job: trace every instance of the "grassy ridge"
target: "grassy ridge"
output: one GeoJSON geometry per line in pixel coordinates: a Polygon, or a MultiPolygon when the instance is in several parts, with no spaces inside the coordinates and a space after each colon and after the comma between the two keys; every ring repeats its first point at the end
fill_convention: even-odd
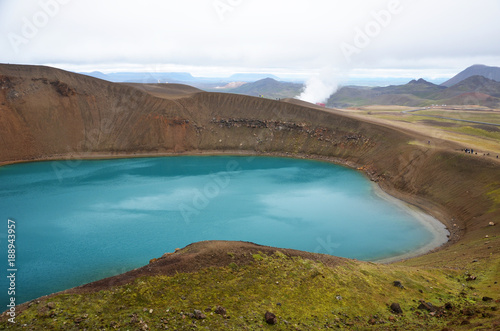
{"type": "MultiPolygon", "coordinates": [[[[129,284],[90,294],[59,295],[50,299],[35,301],[17,319],[17,324],[38,329],[166,329],[189,329],[200,328],[209,330],[224,329],[243,330],[265,329],[302,330],[335,328],[404,329],[441,329],[449,326],[455,329],[466,329],[476,325],[491,328],[500,325],[499,304],[493,301],[483,302],[481,297],[491,295],[486,290],[474,288],[475,281],[469,282],[465,280],[468,274],[461,270],[411,267],[396,265],[382,265],[351,261],[332,267],[302,257],[289,257],[278,251],[273,254],[253,254],[253,261],[245,265],[238,265],[233,262],[225,267],[212,267],[188,274],[182,273],[171,276],[142,277],[129,284]],[[263,317],[267,310],[277,315],[277,324],[273,326],[266,324],[263,317]],[[418,308],[421,300],[441,308],[433,313],[418,308]],[[392,303],[400,304],[404,314],[396,314],[389,308],[392,303]],[[195,310],[200,310],[206,318],[196,319],[192,315],[195,310]],[[217,306],[225,307],[226,317],[215,312],[217,306]],[[396,280],[401,282],[404,288],[393,286],[396,280]]],[[[9,328],[9,323],[4,321],[0,326],[9,328]]],[[[227,252],[233,259],[235,253],[227,252]]],[[[498,266],[498,258],[493,265],[498,266]]]]}

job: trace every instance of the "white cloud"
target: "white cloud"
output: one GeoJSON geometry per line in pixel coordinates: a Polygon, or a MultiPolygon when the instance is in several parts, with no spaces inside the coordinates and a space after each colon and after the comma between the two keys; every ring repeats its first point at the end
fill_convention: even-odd
{"type": "Polygon", "coordinates": [[[348,64],[340,49],[342,43],[353,44],[357,31],[373,27],[374,13],[386,11],[394,0],[357,0],[353,1],[303,0],[243,0],[239,1],[217,0],[200,0],[182,1],[148,0],[140,2],[129,0],[89,1],[63,0],[0,1],[0,62],[42,64],[57,64],[69,68],[79,67],[111,69],[132,67],[141,68],[164,67],[191,68],[198,72],[240,70],[253,71],[257,70],[299,72],[318,72],[320,68],[331,66],[336,69],[347,70],[354,68],[377,69],[410,67],[416,69],[462,69],[477,62],[500,66],[500,44],[496,42],[500,29],[497,19],[500,14],[500,3],[496,0],[480,0],[473,3],[465,0],[420,1],[400,0],[401,13],[391,15],[390,22],[371,38],[367,46],[360,48],[348,64]],[[235,5],[221,15],[213,6],[216,1],[235,5]],[[13,36],[20,36],[16,44],[11,43],[13,36]],[[30,24],[36,29],[26,36],[30,24]]]}

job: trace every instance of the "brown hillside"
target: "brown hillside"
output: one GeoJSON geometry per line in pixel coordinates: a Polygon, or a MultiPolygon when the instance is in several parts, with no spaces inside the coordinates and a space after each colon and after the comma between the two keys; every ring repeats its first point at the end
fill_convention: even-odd
{"type": "Polygon", "coordinates": [[[500,99],[483,93],[477,92],[472,92],[468,93],[464,93],[444,101],[449,104],[473,105],[481,104],[482,105],[493,108],[500,106],[500,99]]]}
{"type": "MultiPolygon", "coordinates": [[[[73,158],[208,152],[223,153],[258,153],[321,158],[361,168],[384,189],[397,197],[418,205],[443,221],[453,232],[452,239],[483,237],[489,222],[500,218],[500,175],[499,162],[463,153],[460,146],[450,142],[434,139],[428,144],[429,137],[351,117],[339,112],[284,102],[231,94],[201,92],[180,86],[156,85],[139,86],[112,83],[85,76],[45,67],[0,65],[0,161],[5,163],[56,158],[73,158]]],[[[488,230],[490,235],[500,233],[498,226],[488,230]]]]}
{"type": "Polygon", "coordinates": [[[146,84],[132,83],[128,83],[124,85],[131,86],[146,92],[152,95],[162,98],[166,98],[171,99],[173,98],[184,97],[191,94],[202,92],[202,90],[196,88],[188,85],[178,84],[168,83],[170,84],[146,84]]]}

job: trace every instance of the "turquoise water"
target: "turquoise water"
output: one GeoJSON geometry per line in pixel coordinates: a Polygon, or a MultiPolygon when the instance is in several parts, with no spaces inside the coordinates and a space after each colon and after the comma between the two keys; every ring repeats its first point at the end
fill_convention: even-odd
{"type": "MultiPolygon", "coordinates": [[[[64,161],[18,164],[0,168],[0,215],[2,222],[0,236],[2,265],[7,266],[7,218],[16,221],[16,298],[18,303],[120,273],[147,264],[150,259],[197,241],[208,240],[237,240],[366,260],[373,260],[406,253],[428,244],[434,235],[405,210],[387,202],[374,194],[371,183],[357,171],[325,162],[267,157],[207,157],[183,156],[176,157],[68,162],[64,161]]],[[[2,304],[7,302],[7,279],[1,277],[2,304]]]]}

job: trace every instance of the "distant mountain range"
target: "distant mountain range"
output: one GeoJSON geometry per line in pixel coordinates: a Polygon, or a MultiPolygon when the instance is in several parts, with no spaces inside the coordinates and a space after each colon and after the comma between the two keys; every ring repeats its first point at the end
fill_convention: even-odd
{"type": "Polygon", "coordinates": [[[500,82],[500,67],[494,67],[483,65],[474,65],[469,67],[452,78],[445,82],[441,84],[442,86],[449,87],[454,85],[470,77],[475,76],[482,76],[486,78],[500,82]]]}
{"type": "Polygon", "coordinates": [[[415,107],[424,106],[429,106],[433,104],[451,104],[458,105],[471,104],[485,106],[495,108],[500,107],[500,82],[495,81],[481,76],[472,76],[450,87],[442,86],[431,83],[421,79],[417,80],[413,80],[404,85],[371,88],[369,87],[343,87],[329,98],[327,102],[327,106],[341,108],[374,104],[387,105],[399,105],[415,107]]]}
{"type": "Polygon", "coordinates": [[[413,80],[406,84],[402,85],[393,85],[385,87],[370,87],[348,86],[341,88],[327,100],[327,106],[340,108],[356,106],[361,106],[373,104],[388,105],[400,105],[416,107],[423,106],[429,106],[433,104],[443,104],[464,105],[471,104],[484,106],[494,108],[500,108],[500,68],[480,65],[474,65],[464,70],[448,81],[440,85],[433,84],[423,79],[413,80]]]}
{"type": "MultiPolygon", "coordinates": [[[[372,104],[413,106],[411,107],[428,106],[434,104],[453,104],[457,105],[474,104],[500,109],[500,67],[494,67],[482,65],[473,65],[439,86],[423,79],[413,80],[405,84],[382,87],[352,86],[345,86],[341,88],[328,99],[326,103],[328,107],[342,107],[362,106],[372,104]]],[[[114,82],[157,83],[177,83],[188,84],[207,91],[213,91],[242,94],[255,97],[262,96],[273,99],[298,97],[304,88],[304,84],[281,81],[278,77],[270,74],[241,73],[225,78],[210,78],[194,77],[189,73],[118,73],[104,74],[100,72],[91,72],[86,75],[114,82]]]]}
{"type": "Polygon", "coordinates": [[[276,99],[277,98],[289,98],[294,97],[298,95],[302,92],[304,86],[303,84],[278,81],[272,78],[267,78],[260,80],[253,83],[248,83],[236,88],[227,91],[227,92],[241,94],[251,96],[263,96],[263,97],[276,99]]]}
{"type": "Polygon", "coordinates": [[[183,72],[169,72],[165,73],[151,72],[122,72],[105,74],[98,71],[87,73],[81,73],[89,76],[113,82],[140,83],[182,83],[193,82],[198,79],[194,77],[189,73],[183,72]]]}
{"type": "Polygon", "coordinates": [[[280,80],[280,78],[272,74],[258,73],[238,73],[226,78],[208,77],[194,77],[191,73],[185,72],[121,72],[105,74],[98,71],[81,73],[92,77],[114,82],[139,83],[192,83],[190,84],[201,83],[240,82],[254,82],[262,79],[269,78],[280,80]]]}
{"type": "Polygon", "coordinates": [[[231,81],[248,82],[256,82],[256,81],[265,79],[270,78],[279,82],[280,78],[276,76],[271,74],[253,73],[237,73],[239,74],[234,74],[227,79],[231,81]]]}

